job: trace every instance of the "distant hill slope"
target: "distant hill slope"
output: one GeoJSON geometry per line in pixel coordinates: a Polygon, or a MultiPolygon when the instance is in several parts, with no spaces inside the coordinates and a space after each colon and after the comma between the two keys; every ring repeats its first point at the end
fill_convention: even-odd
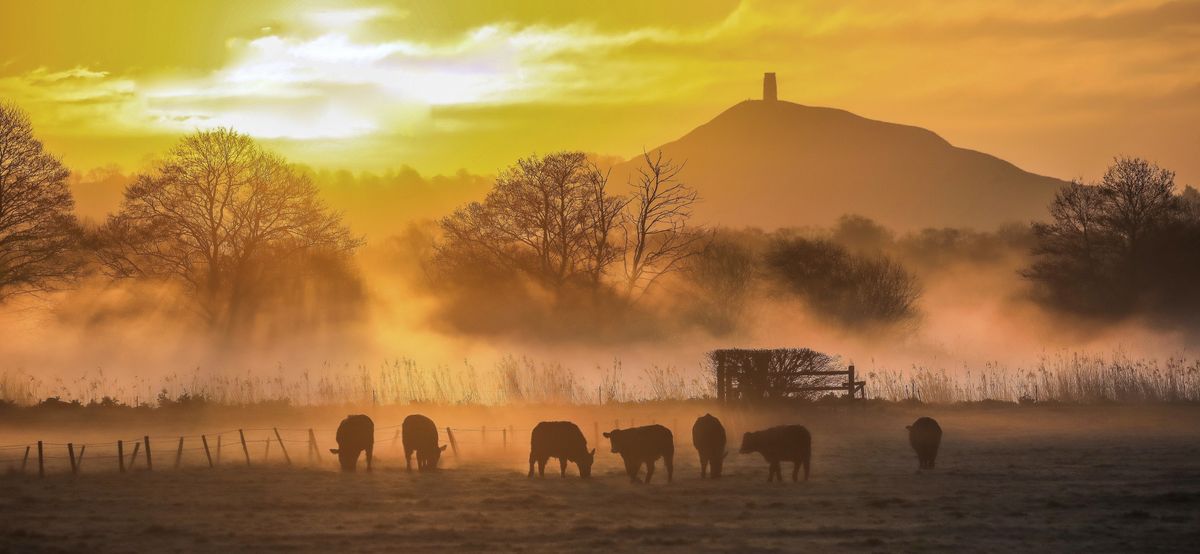
{"type": "MultiPolygon", "coordinates": [[[[994,156],[955,147],[929,130],[867,119],[843,110],[805,106],[789,102],[750,100],[736,105],[678,140],[655,148],[677,162],[687,161],[682,177],[699,191],[703,201],[696,208],[696,217],[706,223],[733,226],[753,225],[766,228],[829,224],[845,213],[859,213],[899,230],[946,226],[988,228],[1004,223],[1044,219],[1047,205],[1064,181],[1030,173],[994,156]]],[[[640,157],[614,167],[613,175],[623,183],[641,161],[640,157]]]]}

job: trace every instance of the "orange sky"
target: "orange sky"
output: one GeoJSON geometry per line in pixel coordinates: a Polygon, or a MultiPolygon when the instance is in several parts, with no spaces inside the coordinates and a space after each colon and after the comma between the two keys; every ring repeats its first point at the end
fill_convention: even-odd
{"type": "Polygon", "coordinates": [[[136,167],[189,130],[225,125],[256,135],[295,161],[314,166],[378,171],[408,165],[427,173],[492,172],[520,156],[568,147],[624,157],[677,137],[740,100],[758,95],[762,71],[778,72],[782,98],[806,104],[840,107],[865,116],[930,128],[955,144],[1001,156],[1028,170],[1064,178],[1096,178],[1114,154],[1141,155],[1177,171],[1179,184],[1200,183],[1200,3],[1145,0],[1079,1],[752,1],[480,2],[128,1],[80,2],[0,0],[0,96],[29,110],[41,137],[76,170],[109,164],[136,167]]]}

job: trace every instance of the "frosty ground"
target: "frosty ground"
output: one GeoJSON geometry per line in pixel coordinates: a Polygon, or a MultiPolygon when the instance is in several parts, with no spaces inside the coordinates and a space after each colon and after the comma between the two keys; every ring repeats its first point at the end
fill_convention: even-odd
{"type": "Polygon", "coordinates": [[[664,420],[678,420],[675,481],[668,485],[661,464],[652,484],[629,484],[618,457],[607,452],[607,441],[600,442],[593,480],[580,480],[573,465],[562,480],[553,461],[545,479],[527,479],[527,439],[513,436],[507,447],[464,439],[458,459],[448,452],[444,469],[430,475],[405,472],[402,456],[381,440],[376,471],[345,474],[335,471],[327,454],[322,464],[286,466],[277,458],[248,468],[237,457],[212,470],[193,463],[172,471],[169,450],[157,454],[155,471],[116,472],[94,465],[76,477],[60,470],[43,479],[12,473],[0,479],[0,552],[154,551],[571,551],[928,551],[1030,550],[1105,551],[1191,550],[1200,536],[1200,406],[1032,408],[973,407],[833,408],[763,413],[718,413],[730,428],[731,451],[724,479],[702,482],[690,440],[690,407],[674,407],[664,420]],[[759,456],[735,453],[743,430],[791,420],[808,425],[814,436],[813,474],[809,482],[766,483],[766,466],[759,456]],[[918,413],[935,415],[947,431],[937,469],[919,473],[903,428],[918,413]]]}

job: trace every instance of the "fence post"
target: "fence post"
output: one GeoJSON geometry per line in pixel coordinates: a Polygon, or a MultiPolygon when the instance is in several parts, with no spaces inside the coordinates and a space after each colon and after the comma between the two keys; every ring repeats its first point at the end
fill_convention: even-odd
{"type": "Polygon", "coordinates": [[[25,473],[27,465],[31,450],[31,447],[27,445],[26,448],[22,463],[21,470],[22,475],[25,473]]]}
{"type": "Polygon", "coordinates": [[[396,429],[393,437],[391,446],[392,450],[396,449],[397,442],[399,441],[400,437],[401,429],[396,429]]]}
{"type": "Polygon", "coordinates": [[[854,365],[848,365],[848,378],[847,391],[849,399],[853,400],[855,396],[855,388],[856,384],[855,373],[855,369],[854,365]]]}
{"type": "Polygon", "coordinates": [[[244,452],[245,459],[247,467],[251,465],[250,457],[243,429],[238,430],[242,447],[244,452]]]}
{"type": "Polygon", "coordinates": [[[183,455],[184,438],[182,435],[179,439],[179,441],[174,464],[174,469],[179,469],[181,465],[182,453],[183,455]]]}
{"type": "Polygon", "coordinates": [[[318,445],[315,436],[313,429],[308,429],[310,443],[312,451],[315,456],[317,463],[321,463],[321,457],[318,445]]]}
{"type": "Polygon", "coordinates": [[[265,443],[264,462],[265,462],[269,461],[269,457],[271,446],[269,439],[264,441],[265,443]]]}
{"type": "Polygon", "coordinates": [[[67,446],[72,474],[74,475],[77,474],[77,467],[74,450],[73,443],[68,443],[67,446]]]}
{"type": "Polygon", "coordinates": [[[119,469],[121,473],[125,473],[126,469],[125,464],[124,453],[123,440],[118,440],[117,442],[119,469]]]}
{"type": "Polygon", "coordinates": [[[82,445],[78,453],[76,460],[76,465],[81,472],[82,459],[83,460],[86,449],[86,444],[82,445]]]}
{"type": "Polygon", "coordinates": [[[220,465],[222,454],[222,434],[218,434],[217,438],[216,459],[216,464],[220,465]]]}
{"type": "Polygon", "coordinates": [[[502,447],[506,452],[507,448],[507,442],[508,430],[506,429],[502,429],[502,447]]]}
{"type": "Polygon", "coordinates": [[[133,469],[133,467],[142,444],[140,441],[135,441],[134,445],[135,445],[128,464],[130,469],[133,469]]]}
{"type": "Polygon", "coordinates": [[[446,430],[451,447],[454,455],[457,460],[458,457],[458,450],[457,443],[452,430],[449,426],[446,430]]]}
{"type": "Polygon", "coordinates": [[[146,461],[148,471],[152,471],[152,457],[150,439],[148,435],[143,437],[145,445],[145,452],[147,463],[146,461]]]}
{"type": "Polygon", "coordinates": [[[203,448],[206,456],[209,467],[212,468],[214,464],[209,448],[207,441],[206,436],[202,434],[201,436],[203,448]]]}
{"type": "Polygon", "coordinates": [[[280,435],[278,428],[274,428],[274,432],[283,454],[287,465],[291,467],[292,462],[280,435]]]}
{"type": "Polygon", "coordinates": [[[43,442],[39,440],[37,444],[38,448],[38,465],[39,479],[44,478],[44,461],[43,442]]]}

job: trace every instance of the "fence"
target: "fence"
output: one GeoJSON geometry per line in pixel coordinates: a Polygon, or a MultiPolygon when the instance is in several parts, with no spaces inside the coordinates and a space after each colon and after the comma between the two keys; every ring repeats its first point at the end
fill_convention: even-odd
{"type": "MultiPolygon", "coordinates": [[[[287,466],[330,467],[336,462],[335,457],[324,455],[322,449],[334,446],[334,428],[243,428],[188,435],[148,435],[105,442],[60,442],[38,441],[25,444],[0,445],[0,468],[22,475],[35,475],[42,479],[49,473],[83,474],[85,468],[91,471],[106,469],[123,473],[135,471],[160,471],[164,469],[201,468],[213,469],[228,466],[251,467],[273,463],[287,466]]],[[[532,428],[507,425],[483,425],[468,427],[443,427],[439,429],[453,457],[457,459],[468,449],[496,449],[525,453],[532,428]]],[[[401,424],[375,427],[375,452],[401,453],[401,424]]],[[[593,447],[601,442],[601,424],[593,421],[590,429],[580,426],[593,447]]],[[[637,419],[628,419],[629,427],[638,425],[637,419]]],[[[678,433],[678,420],[673,420],[672,427],[678,433]]],[[[614,427],[621,428],[621,421],[613,421],[614,427]]]]}

